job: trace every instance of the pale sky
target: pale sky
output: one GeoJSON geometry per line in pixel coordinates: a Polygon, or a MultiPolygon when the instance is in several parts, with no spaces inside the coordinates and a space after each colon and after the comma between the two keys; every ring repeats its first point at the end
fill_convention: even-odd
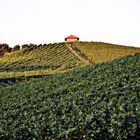
{"type": "Polygon", "coordinates": [[[140,47],[140,0],[0,0],[0,43],[8,43],[12,47],[17,44],[33,43],[35,44],[46,43],[63,42],[65,37],[72,34],[79,37],[81,41],[99,41],[118,44],[134,46],[140,47]]]}

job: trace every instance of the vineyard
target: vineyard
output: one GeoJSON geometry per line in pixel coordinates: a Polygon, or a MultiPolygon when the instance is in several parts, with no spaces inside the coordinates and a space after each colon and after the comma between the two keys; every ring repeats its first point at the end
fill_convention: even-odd
{"type": "MultiPolygon", "coordinates": [[[[4,140],[8,139],[13,140],[115,140],[135,140],[140,139],[140,72],[140,53],[137,53],[132,56],[126,56],[119,59],[115,59],[114,61],[94,65],[90,65],[59,74],[48,75],[37,78],[33,77],[27,80],[23,80],[19,82],[8,82],[10,83],[0,85],[0,139],[4,140]]],[[[15,53],[5,55],[5,59],[0,59],[1,66],[9,72],[9,68],[16,72],[17,65],[21,66],[20,72],[25,64],[28,66],[26,70],[30,69],[30,67],[33,63],[35,69],[40,69],[41,63],[47,66],[53,68],[53,67],[57,68],[65,59],[73,65],[77,65],[77,62],[65,51],[58,52],[51,47],[45,46],[46,53],[43,48],[38,49],[43,51],[43,55],[36,49],[30,52],[26,50],[20,50],[15,53]],[[55,56],[59,54],[58,58],[60,63],[57,62],[52,55],[46,56],[45,54],[53,50],[55,56]],[[53,63],[49,58],[53,57],[53,63]],[[46,62],[45,58],[48,59],[46,62]],[[34,58],[35,62],[32,58],[34,58]]],[[[62,46],[60,50],[64,50],[62,46]]],[[[77,47],[81,45],[76,44],[77,47]]]]}
{"type": "Polygon", "coordinates": [[[56,43],[52,44],[47,44],[29,47],[28,46],[20,50],[5,54],[4,57],[0,58],[0,76],[1,78],[5,77],[26,76],[33,75],[46,74],[50,73],[48,74],[56,73],[61,71],[65,71],[79,66],[79,64],[69,53],[64,47],[64,43],[56,43]]]}
{"type": "Polygon", "coordinates": [[[96,63],[103,63],[101,62],[111,61],[117,58],[122,57],[128,55],[132,55],[136,53],[136,52],[140,52],[140,48],[138,48],[127,46],[118,45],[106,43],[100,42],[75,42],[75,44],[74,44],[81,52],[87,56],[88,56],[89,59],[96,63]]]}
{"type": "Polygon", "coordinates": [[[77,42],[72,45],[67,43],[59,43],[39,45],[29,44],[21,45],[22,49],[21,50],[19,45],[17,45],[13,48],[8,48],[8,45],[4,44],[1,44],[0,48],[0,52],[2,55],[0,58],[0,78],[7,78],[23,76],[26,77],[28,76],[39,75],[53,74],[65,72],[76,68],[82,67],[86,65],[114,60],[114,59],[122,57],[122,56],[131,55],[135,54],[136,52],[140,52],[140,48],[131,47],[116,45],[106,43],[96,42],[77,42]]]}

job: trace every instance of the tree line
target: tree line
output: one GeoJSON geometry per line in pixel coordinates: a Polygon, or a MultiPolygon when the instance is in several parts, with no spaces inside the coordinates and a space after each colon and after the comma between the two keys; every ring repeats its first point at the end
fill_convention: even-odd
{"type": "Polygon", "coordinates": [[[28,48],[32,50],[33,48],[40,47],[45,45],[47,44],[42,45],[42,44],[37,45],[35,44],[30,43],[32,44],[24,44],[20,46],[21,45],[15,45],[14,47],[10,47],[7,43],[0,43],[0,57],[3,57],[5,53],[9,52],[13,52],[21,49],[22,48],[28,48]]]}
{"type": "Polygon", "coordinates": [[[0,57],[1,57],[7,52],[12,52],[20,49],[20,46],[19,45],[15,45],[12,49],[8,44],[4,43],[1,43],[3,44],[0,44],[0,57]]]}

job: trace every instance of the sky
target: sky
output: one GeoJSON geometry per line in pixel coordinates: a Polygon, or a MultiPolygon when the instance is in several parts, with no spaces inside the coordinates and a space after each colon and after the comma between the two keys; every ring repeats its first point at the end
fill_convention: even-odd
{"type": "Polygon", "coordinates": [[[19,45],[32,43],[37,44],[51,43],[58,42],[63,42],[64,38],[72,34],[79,37],[81,41],[98,41],[111,43],[118,44],[140,47],[140,0],[0,0],[0,43],[8,43],[12,47],[15,45],[19,44],[19,45]]]}

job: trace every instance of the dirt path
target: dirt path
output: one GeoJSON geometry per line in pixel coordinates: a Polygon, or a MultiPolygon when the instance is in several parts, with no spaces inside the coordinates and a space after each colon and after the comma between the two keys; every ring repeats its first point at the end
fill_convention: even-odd
{"type": "Polygon", "coordinates": [[[70,53],[73,58],[75,58],[78,61],[78,63],[82,63],[82,61],[81,60],[85,61],[86,64],[86,62],[90,64],[94,64],[94,62],[91,61],[85,54],[81,53],[81,51],[72,42],[70,48],[66,44],[64,47],[70,53]],[[70,48],[72,48],[70,49],[70,48]],[[77,55],[77,56],[76,56],[77,55]],[[79,57],[79,58],[78,58],[79,57]]]}
{"type": "Polygon", "coordinates": [[[76,51],[77,54],[85,60],[89,62],[90,64],[94,64],[95,63],[91,61],[85,54],[81,53],[81,52],[72,42],[71,47],[74,51],[76,51]]]}
{"type": "Polygon", "coordinates": [[[65,44],[64,48],[69,52],[72,57],[78,61],[78,63],[82,63],[81,62],[78,57],[75,56],[71,51],[70,49],[69,51],[69,49],[65,44]]]}

